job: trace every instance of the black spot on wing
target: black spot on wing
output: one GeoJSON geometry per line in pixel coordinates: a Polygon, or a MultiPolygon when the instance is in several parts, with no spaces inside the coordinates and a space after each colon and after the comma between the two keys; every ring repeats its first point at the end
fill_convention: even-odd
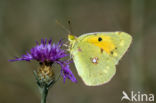
{"type": "Polygon", "coordinates": [[[100,38],[99,36],[98,41],[101,42],[102,40],[101,36],[100,38]]]}
{"type": "Polygon", "coordinates": [[[109,52],[113,55],[114,52],[113,51],[109,52]]]}
{"type": "Polygon", "coordinates": [[[102,54],[104,50],[101,48],[100,50],[102,54]]]}

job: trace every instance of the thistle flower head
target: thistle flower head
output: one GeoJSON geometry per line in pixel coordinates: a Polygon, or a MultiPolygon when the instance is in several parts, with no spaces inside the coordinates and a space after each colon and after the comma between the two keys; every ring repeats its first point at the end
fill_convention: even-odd
{"type": "Polygon", "coordinates": [[[69,66],[70,62],[67,60],[63,60],[61,59],[67,56],[68,56],[65,52],[65,50],[61,49],[62,45],[62,43],[60,40],[59,42],[55,44],[54,42],[52,45],[52,40],[49,40],[49,42],[46,38],[45,40],[41,39],[41,43],[39,44],[40,43],[36,41],[36,46],[31,49],[30,52],[28,52],[20,57],[18,58],[16,58],[8,61],[28,61],[35,60],[39,62],[41,64],[43,64],[47,66],[52,66],[53,63],[56,63],[60,65],[61,67],[61,75],[63,78],[65,83],[66,78],[70,79],[72,82],[76,82],[77,81],[70,69],[69,66]]]}

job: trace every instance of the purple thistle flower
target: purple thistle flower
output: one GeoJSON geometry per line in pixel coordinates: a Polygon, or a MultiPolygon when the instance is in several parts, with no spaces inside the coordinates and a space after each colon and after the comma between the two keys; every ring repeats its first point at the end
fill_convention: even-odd
{"type": "Polygon", "coordinates": [[[52,40],[49,40],[49,42],[46,38],[45,40],[41,39],[41,43],[39,44],[40,43],[36,41],[36,46],[31,49],[29,54],[29,52],[28,52],[24,55],[23,55],[19,58],[16,57],[16,58],[8,61],[27,61],[36,60],[42,64],[48,64],[46,63],[53,65],[51,64],[56,63],[60,65],[61,67],[61,75],[63,78],[65,83],[66,78],[70,79],[73,82],[77,82],[77,81],[69,67],[70,62],[67,60],[61,60],[61,58],[63,58],[67,56],[68,56],[63,49],[61,49],[62,44],[60,40],[56,45],[55,43],[51,44],[52,42],[52,40]]]}

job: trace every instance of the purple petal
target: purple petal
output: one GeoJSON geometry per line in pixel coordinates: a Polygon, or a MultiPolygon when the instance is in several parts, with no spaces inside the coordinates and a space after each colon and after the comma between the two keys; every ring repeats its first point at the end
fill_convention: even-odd
{"type": "Polygon", "coordinates": [[[52,40],[50,39],[48,43],[49,44],[51,44],[52,40]]]}
{"type": "Polygon", "coordinates": [[[69,79],[73,82],[77,82],[76,78],[75,77],[69,67],[69,62],[65,61],[61,62],[63,61],[57,61],[57,63],[61,65],[61,76],[63,77],[64,83],[67,77],[69,79]]]}
{"type": "Polygon", "coordinates": [[[17,57],[14,59],[9,60],[9,61],[13,61],[11,62],[16,61],[23,61],[21,60],[29,61],[33,59],[31,55],[32,54],[27,53],[26,55],[22,55],[22,57],[21,58],[17,58],[17,57]]]}
{"type": "Polygon", "coordinates": [[[65,52],[65,51],[61,49],[61,44],[60,46],[61,40],[56,44],[55,43],[51,44],[52,40],[50,38],[49,42],[47,39],[43,40],[45,39],[41,39],[41,43],[39,46],[39,44],[36,40],[36,46],[34,47],[30,50],[30,54],[23,55],[21,58],[17,58],[13,60],[16,61],[24,60],[28,61],[34,59],[41,62],[47,61],[51,62],[55,62],[55,61],[65,57],[68,56],[65,52]]]}

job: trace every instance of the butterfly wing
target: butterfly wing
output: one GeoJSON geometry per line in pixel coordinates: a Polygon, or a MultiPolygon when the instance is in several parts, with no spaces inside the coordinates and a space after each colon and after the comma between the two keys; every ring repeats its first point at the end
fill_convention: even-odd
{"type": "Polygon", "coordinates": [[[130,45],[132,38],[129,34],[122,32],[97,32],[95,33],[91,33],[85,34],[81,36],[76,39],[71,41],[72,49],[71,47],[70,53],[72,54],[75,65],[79,75],[82,79],[86,85],[91,86],[95,86],[103,84],[111,80],[111,79],[114,75],[116,71],[115,66],[127,50],[130,45]]]}
{"type": "Polygon", "coordinates": [[[73,59],[78,73],[79,75],[82,79],[86,85],[91,86],[95,86],[103,84],[107,82],[112,78],[116,71],[115,66],[111,59],[110,59],[109,55],[104,52],[102,54],[100,48],[89,43],[84,41],[77,41],[77,42],[73,48],[72,49],[71,54],[73,55],[73,59]]]}
{"type": "Polygon", "coordinates": [[[128,33],[122,32],[99,32],[95,33],[89,33],[89,36],[88,34],[81,36],[80,37],[82,41],[86,41],[89,42],[94,45],[98,46],[99,48],[104,49],[104,52],[107,52],[108,56],[109,54],[111,59],[112,58],[116,65],[117,64],[118,64],[119,61],[122,57],[129,47],[131,43],[132,39],[132,38],[128,33]],[[99,37],[103,39],[102,43],[101,41],[100,43],[98,40],[99,37]]]}

